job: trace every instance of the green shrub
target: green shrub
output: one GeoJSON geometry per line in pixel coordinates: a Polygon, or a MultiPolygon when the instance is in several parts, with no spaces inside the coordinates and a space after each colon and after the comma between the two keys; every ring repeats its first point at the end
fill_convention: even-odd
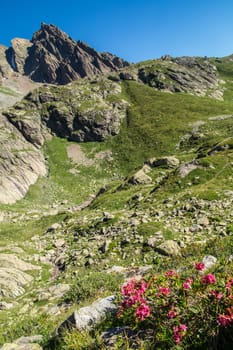
{"type": "Polygon", "coordinates": [[[209,273],[203,271],[205,267],[203,263],[195,263],[195,269],[191,274],[183,273],[178,273],[173,270],[169,270],[163,275],[155,276],[151,275],[145,280],[138,281],[132,280],[122,287],[120,299],[118,306],[118,317],[124,325],[128,325],[139,333],[143,330],[143,339],[150,339],[151,349],[231,349],[233,338],[231,331],[233,330],[233,278],[221,275],[219,276],[209,273]]]}

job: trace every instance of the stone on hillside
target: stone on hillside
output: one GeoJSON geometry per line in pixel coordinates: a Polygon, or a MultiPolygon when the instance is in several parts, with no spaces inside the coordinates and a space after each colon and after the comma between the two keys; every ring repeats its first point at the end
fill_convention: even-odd
{"type": "Polygon", "coordinates": [[[120,79],[123,80],[137,80],[137,76],[134,72],[134,74],[127,72],[121,72],[119,75],[120,79]]]}
{"type": "Polygon", "coordinates": [[[7,310],[13,307],[15,305],[13,303],[9,303],[2,301],[0,301],[0,310],[7,310]]]}
{"type": "Polygon", "coordinates": [[[170,240],[166,240],[166,241],[159,245],[156,249],[158,252],[164,255],[170,256],[174,256],[181,255],[180,251],[180,247],[176,241],[170,240]]]}
{"type": "Polygon", "coordinates": [[[35,270],[41,269],[41,267],[39,266],[33,265],[18,258],[16,255],[12,254],[0,254],[0,268],[4,267],[10,269],[8,268],[13,268],[18,269],[22,271],[35,270]]]}
{"type": "Polygon", "coordinates": [[[146,244],[147,242],[147,245],[153,248],[155,248],[161,240],[162,238],[163,240],[163,236],[161,231],[159,231],[155,233],[154,236],[152,236],[148,238],[146,244]]]}
{"type": "Polygon", "coordinates": [[[9,343],[5,343],[0,349],[1,350],[42,350],[42,347],[38,344],[34,343],[30,344],[23,344],[9,343]]]}
{"type": "Polygon", "coordinates": [[[54,246],[57,248],[61,248],[65,246],[66,245],[66,241],[63,239],[61,238],[54,241],[54,246]]]}
{"type": "Polygon", "coordinates": [[[185,177],[194,170],[200,167],[196,164],[192,162],[187,164],[183,164],[179,167],[178,171],[181,178],[184,178],[185,177]]]}
{"type": "Polygon", "coordinates": [[[152,167],[157,167],[161,166],[167,168],[174,168],[178,166],[179,166],[180,162],[176,157],[172,156],[167,156],[169,157],[158,158],[160,159],[155,158],[151,158],[147,163],[152,167]]]}
{"type": "Polygon", "coordinates": [[[63,329],[71,327],[74,327],[81,330],[84,329],[89,329],[93,326],[97,324],[104,318],[109,314],[116,312],[117,308],[114,302],[116,296],[108,296],[108,297],[98,300],[89,306],[80,308],[79,310],[74,312],[71,316],[60,325],[58,329],[58,333],[62,332],[63,329]]]}
{"type": "Polygon", "coordinates": [[[51,225],[47,230],[47,232],[52,232],[61,228],[61,224],[57,223],[55,223],[51,225]]]}
{"type": "Polygon", "coordinates": [[[209,221],[208,217],[204,216],[202,217],[201,217],[197,220],[197,224],[205,227],[208,226],[209,226],[209,221]]]}
{"type": "Polygon", "coordinates": [[[33,277],[26,273],[18,269],[12,268],[0,268],[0,283],[1,295],[4,297],[17,297],[21,295],[25,292],[24,287],[26,285],[33,281],[33,277]]]}
{"type": "Polygon", "coordinates": [[[109,249],[109,247],[112,241],[109,239],[107,239],[99,249],[102,253],[106,253],[109,249]]]}
{"type": "Polygon", "coordinates": [[[21,295],[25,292],[24,286],[33,281],[33,277],[24,271],[32,270],[36,270],[41,269],[41,267],[33,265],[20,259],[14,254],[0,254],[0,285],[1,295],[4,297],[17,297],[21,295]]]}
{"type": "Polygon", "coordinates": [[[215,266],[217,262],[217,258],[213,256],[209,255],[208,255],[204,257],[202,261],[203,262],[205,266],[204,271],[208,270],[214,266],[214,264],[215,266]]]}
{"type": "Polygon", "coordinates": [[[132,176],[128,179],[128,183],[136,185],[141,184],[148,184],[152,182],[152,178],[145,173],[143,169],[141,169],[138,171],[132,176]]]}
{"type": "Polygon", "coordinates": [[[59,283],[59,284],[52,286],[48,289],[48,291],[51,295],[50,299],[54,299],[64,297],[62,296],[70,290],[70,286],[69,284],[65,284],[59,283]]]}
{"type": "MultiPolygon", "coordinates": [[[[117,327],[109,329],[101,334],[101,338],[108,350],[110,348],[115,348],[115,344],[117,343],[118,337],[123,335],[124,337],[126,334],[128,339],[133,339],[132,337],[137,335],[136,331],[133,331],[130,327],[124,326],[122,327],[117,327]]],[[[135,347],[134,347],[135,349],[137,348],[135,347]]]]}

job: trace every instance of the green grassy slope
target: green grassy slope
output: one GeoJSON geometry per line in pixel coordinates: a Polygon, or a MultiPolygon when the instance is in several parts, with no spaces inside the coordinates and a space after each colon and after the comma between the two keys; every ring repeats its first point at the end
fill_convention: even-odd
{"type": "MultiPolygon", "coordinates": [[[[24,199],[12,206],[0,206],[3,211],[19,214],[26,213],[26,220],[0,223],[1,247],[16,243],[30,255],[30,249],[24,243],[37,234],[41,240],[48,239],[47,250],[54,249],[53,242],[55,236],[44,235],[46,231],[54,222],[62,224],[58,236],[64,238],[68,246],[67,270],[59,276],[59,281],[71,284],[71,291],[60,303],[68,302],[75,303],[72,308],[85,304],[88,293],[88,302],[100,296],[114,291],[110,284],[116,289],[120,279],[115,276],[109,281],[104,274],[105,269],[116,264],[125,266],[151,264],[158,274],[171,267],[184,268],[184,263],[190,267],[194,259],[200,261],[205,254],[211,254],[218,257],[219,265],[226,266],[227,260],[232,252],[232,236],[233,230],[230,200],[233,189],[232,167],[233,161],[233,141],[232,137],[233,123],[233,65],[229,58],[224,58],[221,62],[213,59],[222,78],[226,80],[224,97],[225,101],[219,101],[206,97],[199,97],[181,93],[173,94],[157,91],[145,85],[132,81],[122,82],[123,91],[122,95],[129,103],[127,117],[123,122],[119,135],[109,138],[105,143],[89,143],[81,144],[81,149],[88,158],[95,161],[92,165],[76,165],[67,155],[67,147],[70,143],[64,139],[54,138],[47,142],[44,149],[49,169],[48,177],[39,179],[36,184],[32,186],[24,199]],[[151,183],[135,185],[127,183],[127,179],[150,158],[175,155],[183,165],[194,161],[197,168],[182,178],[178,170],[160,167],[151,169],[148,174],[152,179],[151,183]],[[174,239],[185,246],[180,257],[163,257],[146,243],[148,238],[152,236],[159,231],[163,240],[174,239]],[[78,205],[87,199],[90,194],[97,193],[102,186],[106,188],[84,212],[69,213],[65,212],[71,205],[78,205]],[[211,230],[204,227],[198,232],[186,237],[186,230],[197,224],[199,217],[207,216],[211,230]],[[111,240],[107,251],[102,254],[99,248],[107,239],[111,240]],[[111,158],[96,158],[97,154],[106,151],[112,151],[111,158]],[[47,217],[46,213],[55,206],[60,214],[47,217]],[[88,265],[89,261],[83,251],[90,249],[93,265],[88,265]],[[72,258],[72,254],[78,250],[78,257],[72,258]],[[110,214],[110,219],[102,214],[106,211],[110,214]],[[35,218],[32,209],[38,210],[35,218]],[[93,239],[93,235],[97,235],[98,240],[93,239]]],[[[29,301],[19,298],[17,308],[2,313],[0,331],[1,342],[13,339],[21,335],[33,334],[35,329],[45,335],[45,342],[51,335],[53,326],[65,318],[66,313],[62,312],[58,318],[45,320],[46,316],[38,317],[32,312],[16,322],[14,326],[8,326],[23,304],[29,301]]],[[[101,328],[97,333],[71,334],[65,335],[64,342],[53,349],[105,349],[103,344],[98,345],[96,340],[101,332],[101,328]]],[[[34,297],[32,307],[38,307],[37,314],[43,313],[42,304],[34,297]]],[[[52,283],[46,268],[43,278],[43,285],[52,283]]],[[[232,264],[227,270],[231,273],[232,264]]]]}

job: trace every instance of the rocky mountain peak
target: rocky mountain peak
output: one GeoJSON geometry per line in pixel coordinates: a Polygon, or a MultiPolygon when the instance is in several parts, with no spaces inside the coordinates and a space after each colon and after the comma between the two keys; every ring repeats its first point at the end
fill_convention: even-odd
{"type": "MultiPolygon", "coordinates": [[[[0,65],[1,69],[5,65],[8,69],[27,76],[32,80],[36,82],[59,84],[63,85],[80,78],[93,76],[118,70],[118,69],[129,65],[129,63],[114,55],[103,53],[99,53],[94,49],[90,47],[82,41],[76,41],[54,25],[42,23],[40,29],[34,33],[31,41],[25,39],[17,38],[13,39],[10,48],[5,48],[0,56],[1,56],[4,63],[0,65]]],[[[4,74],[0,72],[2,76],[4,74]]]]}

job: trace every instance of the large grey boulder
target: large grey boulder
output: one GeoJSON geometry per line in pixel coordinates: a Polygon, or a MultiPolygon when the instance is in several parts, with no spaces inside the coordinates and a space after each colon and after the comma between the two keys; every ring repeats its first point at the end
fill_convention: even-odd
{"type": "Polygon", "coordinates": [[[168,157],[158,158],[151,158],[148,162],[148,164],[152,167],[159,167],[159,166],[167,168],[175,168],[180,165],[179,159],[173,156],[166,156],[168,157]]]}
{"type": "Polygon", "coordinates": [[[143,184],[148,184],[152,182],[152,178],[148,175],[146,174],[152,169],[146,165],[143,166],[143,167],[134,174],[128,179],[128,183],[136,185],[143,184]]]}
{"type": "Polygon", "coordinates": [[[33,281],[33,277],[25,271],[32,270],[36,270],[40,269],[40,267],[29,263],[24,261],[20,259],[14,254],[0,254],[0,299],[3,297],[11,298],[15,298],[21,295],[25,292],[25,286],[33,281]]]}
{"type": "Polygon", "coordinates": [[[1,350],[42,350],[42,347],[38,344],[37,343],[41,342],[43,338],[41,335],[34,335],[36,336],[22,337],[16,340],[12,343],[7,343],[3,345],[0,349],[1,350]]]}
{"type": "Polygon", "coordinates": [[[166,240],[155,249],[160,253],[164,255],[170,256],[174,256],[181,255],[180,248],[180,247],[176,241],[170,240],[166,240]]]}
{"type": "Polygon", "coordinates": [[[116,296],[108,296],[108,297],[98,300],[89,306],[83,307],[76,311],[67,319],[60,325],[57,331],[59,334],[65,328],[74,327],[78,329],[89,329],[100,322],[104,318],[109,314],[114,312],[118,309],[114,301],[116,296]]]}

